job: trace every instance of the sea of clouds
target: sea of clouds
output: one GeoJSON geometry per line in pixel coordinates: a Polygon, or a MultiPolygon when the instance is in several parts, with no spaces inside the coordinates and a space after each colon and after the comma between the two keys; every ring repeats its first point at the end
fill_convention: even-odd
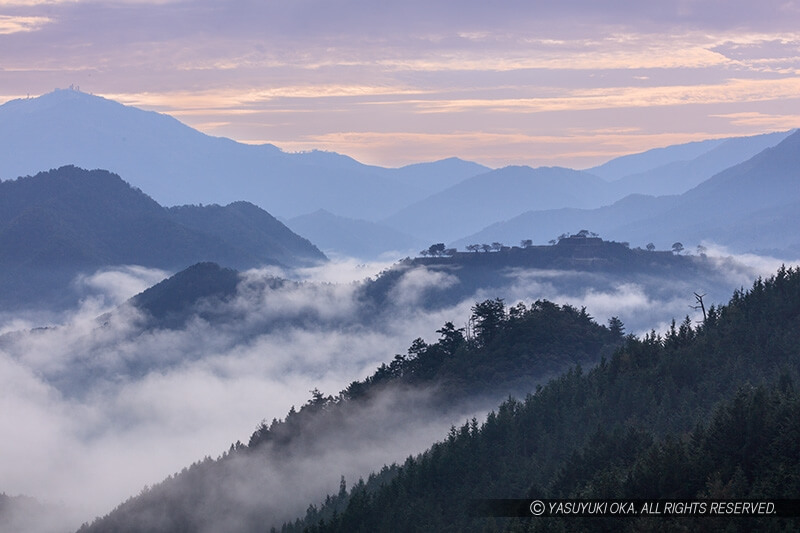
{"type": "MultiPolygon", "coordinates": [[[[74,280],[86,297],[70,312],[0,315],[0,455],[0,492],[32,496],[57,510],[54,522],[39,521],[39,531],[65,531],[106,513],[123,500],[206,456],[217,457],[238,439],[245,443],[261,421],[284,417],[291,407],[305,404],[313,388],[335,395],[352,381],[363,379],[398,353],[405,353],[414,338],[436,341],[436,332],[447,320],[463,326],[475,301],[502,296],[508,304],[546,299],[585,308],[600,323],[619,315],[629,332],[664,331],[674,317],[678,322],[687,314],[698,321],[693,292],[707,293],[707,305],[725,303],[734,289],[751,285],[756,276],[772,275],[783,261],[759,256],[734,257],[708,243],[708,254],[720,273],[706,288],[693,279],[669,283],[644,277],[621,279],[598,274],[549,271],[513,271],[502,294],[479,292],[453,305],[423,309],[419,301],[459,282],[455,277],[421,268],[407,272],[390,291],[386,308],[367,322],[360,319],[360,282],[391,266],[385,263],[366,264],[348,260],[292,273],[273,270],[248,271],[237,295],[228,301],[205,303],[238,319],[211,323],[195,316],[179,329],[146,328],[140,311],[125,303],[130,297],[166,277],[166,272],[131,266],[108,269],[74,280]],[[274,289],[259,281],[279,275],[299,280],[274,289]]],[[[446,435],[448,427],[476,414],[480,419],[492,405],[471,405],[445,413],[398,411],[395,406],[404,399],[390,398],[363,414],[362,425],[347,428],[349,438],[314,452],[304,463],[270,472],[277,519],[290,519],[327,493],[337,492],[341,474],[351,481],[422,450],[446,435]],[[355,428],[369,426],[374,430],[358,433],[355,428]]]]}

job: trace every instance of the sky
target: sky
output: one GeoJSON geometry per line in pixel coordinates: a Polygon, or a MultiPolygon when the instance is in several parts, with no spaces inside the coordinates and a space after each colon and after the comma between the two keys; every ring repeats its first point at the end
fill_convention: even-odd
{"type": "Polygon", "coordinates": [[[272,143],[288,151],[322,149],[348,154],[365,163],[393,166],[457,156],[495,167],[516,164],[590,167],[622,154],[693,140],[785,130],[800,125],[800,2],[789,0],[663,0],[658,2],[575,0],[544,2],[528,0],[477,1],[255,0],[0,0],[0,102],[70,86],[135,106],[167,113],[206,133],[249,143],[272,143]]]}

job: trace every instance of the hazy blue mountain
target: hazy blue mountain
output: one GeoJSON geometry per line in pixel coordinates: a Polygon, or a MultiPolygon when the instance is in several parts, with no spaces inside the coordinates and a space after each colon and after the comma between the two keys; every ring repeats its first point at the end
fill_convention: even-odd
{"type": "Polygon", "coordinates": [[[449,161],[407,169],[388,169],[364,165],[346,156],[328,152],[286,153],[272,145],[247,145],[203,134],[166,115],[145,111],[74,90],[57,90],[37,98],[13,100],[0,106],[0,168],[3,180],[69,164],[87,168],[106,168],[117,172],[163,205],[210,203],[227,203],[245,199],[271,212],[285,216],[295,216],[322,208],[351,217],[375,219],[424,197],[438,186],[431,176],[435,174],[444,186],[472,174],[476,166],[449,161]]]}
{"type": "MultiPolygon", "coordinates": [[[[493,222],[498,223],[530,210],[577,208],[597,208],[631,194],[663,195],[683,193],[719,172],[743,161],[786,138],[792,132],[781,132],[757,136],[722,139],[676,145],[618,158],[584,172],[558,168],[509,167],[477,175],[401,210],[384,221],[391,226],[427,241],[451,240],[493,222]]],[[[576,231],[581,228],[572,223],[553,235],[548,225],[547,239],[566,231],[576,231]]],[[[469,244],[463,239],[456,242],[461,245],[469,244]]],[[[508,239],[512,243],[518,239],[508,239]]]]}
{"type": "Polygon", "coordinates": [[[601,233],[605,237],[623,240],[642,246],[651,241],[660,249],[668,249],[673,242],[680,241],[689,249],[704,240],[717,242],[738,251],[757,251],[781,254],[800,252],[800,235],[795,231],[800,225],[800,155],[800,132],[796,132],[774,147],[765,150],[748,160],[717,174],[693,189],[681,195],[654,197],[636,195],[628,197],[610,206],[592,210],[568,209],[529,212],[457,241],[457,245],[494,241],[515,242],[519,239],[530,238],[537,242],[545,241],[563,232],[584,229],[601,233]]]}
{"type": "Polygon", "coordinates": [[[0,182],[0,280],[3,303],[19,305],[32,302],[36,296],[49,298],[64,290],[76,274],[114,265],[131,264],[175,270],[200,261],[216,261],[239,268],[255,267],[263,264],[306,265],[325,260],[325,256],[309,242],[293,233],[268,214],[251,204],[239,203],[223,207],[215,206],[166,209],[142,192],[132,187],[115,174],[100,170],[87,171],[73,166],[69,166],[31,176],[0,182]]]}
{"type": "Polygon", "coordinates": [[[399,211],[386,219],[385,223],[399,230],[431,242],[448,241],[486,226],[487,222],[506,219],[529,210],[562,207],[597,207],[613,199],[606,182],[591,174],[558,167],[548,167],[532,168],[524,166],[511,166],[475,176],[399,211]]]}
{"type": "MultiPolygon", "coordinates": [[[[238,201],[223,207],[218,205],[195,206],[191,205],[172,207],[168,209],[171,219],[187,227],[220,239],[232,245],[244,256],[254,256],[264,263],[275,262],[290,266],[313,263],[325,260],[325,256],[308,239],[301,237],[264,210],[248,202],[238,201]]],[[[257,263],[251,262],[251,266],[257,263]]]]}
{"type": "MultiPolygon", "coordinates": [[[[712,139],[686,143],[657,148],[638,153],[618,157],[600,165],[584,170],[608,181],[616,181],[631,176],[645,174],[656,169],[676,163],[692,161],[713,152],[718,148],[722,148],[721,156],[728,149],[724,147],[736,147],[751,153],[736,161],[727,162],[720,170],[747,159],[762,150],[778,143],[793,131],[787,131],[753,136],[712,139]]],[[[736,154],[728,154],[724,157],[736,157],[736,154]]]]}
{"type": "Polygon", "coordinates": [[[400,181],[428,194],[434,194],[455,185],[464,179],[491,171],[490,167],[453,157],[434,162],[414,164],[396,169],[391,169],[391,175],[400,181]]]}
{"type": "Polygon", "coordinates": [[[416,253],[426,243],[383,224],[337,216],[325,210],[319,210],[312,213],[290,219],[285,223],[296,233],[306,236],[327,253],[343,255],[368,260],[377,258],[388,251],[395,251],[400,256],[416,253]]]}
{"type": "Polygon", "coordinates": [[[717,173],[752,157],[767,148],[774,146],[793,133],[789,131],[754,136],[725,139],[715,145],[701,143],[704,147],[713,146],[709,151],[691,159],[673,161],[641,172],[625,176],[613,182],[613,186],[620,196],[632,193],[655,195],[681,194],[696,186],[717,173]]]}
{"type": "Polygon", "coordinates": [[[181,326],[196,308],[201,300],[214,298],[225,300],[235,295],[237,286],[241,279],[239,273],[234,270],[221,267],[215,263],[203,262],[191,266],[147,289],[130,300],[133,305],[146,313],[155,325],[162,328],[181,326]]]}
{"type": "MultiPolygon", "coordinates": [[[[536,244],[543,244],[565,233],[570,233],[585,229],[600,233],[603,237],[627,239],[614,234],[613,229],[628,222],[644,220],[654,212],[666,209],[668,205],[674,205],[678,200],[678,196],[656,197],[635,194],[626,197],[609,206],[593,209],[564,208],[560,209],[529,211],[505,221],[495,223],[475,233],[454,241],[450,244],[460,250],[471,244],[499,242],[509,245],[517,244],[524,239],[530,239],[536,244]]],[[[658,243],[661,249],[667,249],[670,243],[658,243]]]]}
{"type": "MultiPolygon", "coordinates": [[[[800,210],[794,209],[800,202],[800,132],[796,132],[774,147],[767,149],[745,162],[727,169],[682,195],[678,204],[673,208],[654,215],[648,219],[647,224],[656,228],[673,227],[680,237],[693,243],[705,239],[717,240],[724,239],[724,243],[742,250],[782,250],[800,245],[800,235],[795,231],[800,225],[800,210]]],[[[638,225],[637,231],[630,232],[635,236],[643,235],[642,226],[638,225]]],[[[630,226],[620,226],[619,231],[626,231],[630,226]]]]}
{"type": "Polygon", "coordinates": [[[584,170],[608,181],[618,180],[627,176],[646,172],[664,165],[668,165],[677,161],[686,161],[694,159],[708,152],[723,143],[725,139],[709,139],[709,140],[693,142],[652,149],[644,152],[620,156],[600,165],[584,170]]]}
{"type": "MultiPolygon", "coordinates": [[[[585,173],[563,169],[512,167],[488,172],[486,167],[454,158],[393,169],[364,165],[344,155],[317,151],[290,155],[269,144],[254,146],[205,135],[168,116],[131,107],[73,90],[58,90],[37,98],[15,100],[0,106],[1,180],[70,164],[91,168],[108,168],[123,175],[132,184],[144,190],[163,205],[214,203],[224,204],[245,199],[283,218],[298,217],[321,209],[349,219],[381,221],[404,234],[412,235],[424,244],[455,239],[530,210],[600,207],[635,191],[651,194],[678,193],[706,178],[725,165],[747,157],[760,147],[777,142],[784,133],[736,139],[724,139],[674,146],[619,158],[589,170],[606,179],[618,179],[610,185],[585,173]]],[[[549,222],[535,229],[549,239],[565,231],[576,231],[581,224],[560,225],[554,236],[549,222]]],[[[388,237],[359,230],[353,237],[382,240],[388,237]]],[[[403,239],[386,240],[391,245],[381,251],[399,248],[403,239]]],[[[365,242],[360,256],[377,248],[365,242]]],[[[80,248],[63,253],[81,255],[80,248]]],[[[342,249],[345,240],[330,249],[342,249]]]]}

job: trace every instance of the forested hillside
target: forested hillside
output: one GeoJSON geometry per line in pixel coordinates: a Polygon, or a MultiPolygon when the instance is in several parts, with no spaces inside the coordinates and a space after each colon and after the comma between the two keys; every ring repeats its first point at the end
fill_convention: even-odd
{"type": "Polygon", "coordinates": [[[673,327],[663,336],[652,333],[642,338],[628,337],[623,347],[588,373],[576,367],[520,401],[509,399],[483,422],[469,421],[424,453],[356,484],[351,491],[331,496],[321,508],[311,506],[304,520],[283,526],[283,532],[461,531],[692,530],[699,528],[732,531],[797,527],[797,522],[785,523],[786,519],[684,518],[652,523],[645,519],[610,521],[602,519],[502,519],[471,516],[471,499],[572,497],[583,498],[641,497],[660,498],[796,498],[800,492],[800,468],[797,463],[800,401],[796,392],[800,367],[800,269],[781,269],[771,280],[757,280],[750,291],[737,291],[727,305],[710,309],[704,324],[695,325],[687,321],[673,327]]]}
{"type": "MultiPolygon", "coordinates": [[[[474,305],[470,332],[446,322],[439,331],[440,339],[430,344],[420,339],[413,341],[406,354],[399,354],[364,380],[354,381],[336,397],[314,390],[309,401],[297,410],[293,408],[283,420],[262,423],[246,444],[236,443],[218,460],[207,458],[124,503],[107,516],[86,527],[82,531],[258,531],[262,525],[277,525],[292,515],[278,505],[273,490],[284,491],[294,497],[289,484],[275,487],[275,479],[293,480],[297,473],[311,470],[300,482],[312,487],[333,462],[342,463],[341,454],[352,454],[358,441],[369,443],[365,446],[383,446],[400,432],[413,432],[427,421],[449,412],[460,412],[464,405],[495,405],[510,394],[519,394],[574,364],[592,365],[609,354],[624,340],[620,323],[615,322],[609,327],[598,325],[584,310],[540,300],[527,307],[521,304],[508,309],[501,300],[487,300],[474,305]]],[[[307,506],[308,500],[286,504],[300,513],[307,506]]]]}
{"type": "Polygon", "coordinates": [[[0,302],[10,308],[67,302],[75,298],[70,285],[76,276],[112,266],[131,264],[177,271],[199,261],[216,261],[240,269],[253,268],[265,265],[306,266],[326,261],[326,257],[309,241],[295,234],[275,218],[253,204],[238,202],[225,206],[184,206],[167,209],[117,175],[104,170],[86,170],[73,166],[66,166],[38,174],[0,182],[0,302]]]}
{"type": "MultiPolygon", "coordinates": [[[[81,531],[261,531],[286,511],[275,506],[268,464],[295,471],[301,465],[321,474],[337,467],[325,452],[355,450],[367,425],[382,433],[395,422],[376,418],[370,407],[388,400],[390,408],[379,413],[404,413],[420,422],[435,407],[443,410],[469,397],[535,389],[522,400],[510,398],[481,423],[475,418],[451,430],[444,440],[399,465],[388,466],[347,490],[346,482],[320,506],[309,506],[305,519],[284,524],[283,531],[501,531],[650,528],[646,519],[607,521],[475,517],[469,511],[470,500],[487,498],[608,497],[696,498],[796,496],[800,474],[796,465],[798,400],[795,393],[800,367],[800,270],[782,268],[770,280],[757,280],[749,291],[737,290],[727,305],[709,308],[704,323],[676,323],[663,335],[623,336],[623,325],[615,319],[606,327],[597,325],[585,311],[544,301],[507,308],[500,299],[476,303],[466,332],[446,322],[433,344],[417,338],[409,349],[362,381],[355,381],[335,397],[314,389],[310,400],[283,419],[261,424],[247,444],[236,443],[216,461],[208,458],[134,497],[81,531]],[[574,367],[542,387],[540,378],[566,366],[574,367]],[[412,390],[428,392],[424,399],[405,394],[412,390]]],[[[680,518],[680,527],[706,527],[722,519],[680,518]]],[[[744,532],[766,524],[730,519],[723,525],[744,532]]],[[[287,483],[287,499],[295,494],[287,483]]]]}

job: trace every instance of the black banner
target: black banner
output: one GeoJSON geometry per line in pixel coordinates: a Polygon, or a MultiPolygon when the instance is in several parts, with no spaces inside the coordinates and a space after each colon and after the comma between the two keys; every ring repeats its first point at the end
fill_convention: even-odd
{"type": "Polygon", "coordinates": [[[800,517],[800,499],[749,500],[739,499],[709,499],[689,500],[667,499],[588,499],[482,499],[469,502],[471,516],[480,517],[627,517],[662,516],[666,517],[689,516],[716,516],[785,517],[800,517]]]}

